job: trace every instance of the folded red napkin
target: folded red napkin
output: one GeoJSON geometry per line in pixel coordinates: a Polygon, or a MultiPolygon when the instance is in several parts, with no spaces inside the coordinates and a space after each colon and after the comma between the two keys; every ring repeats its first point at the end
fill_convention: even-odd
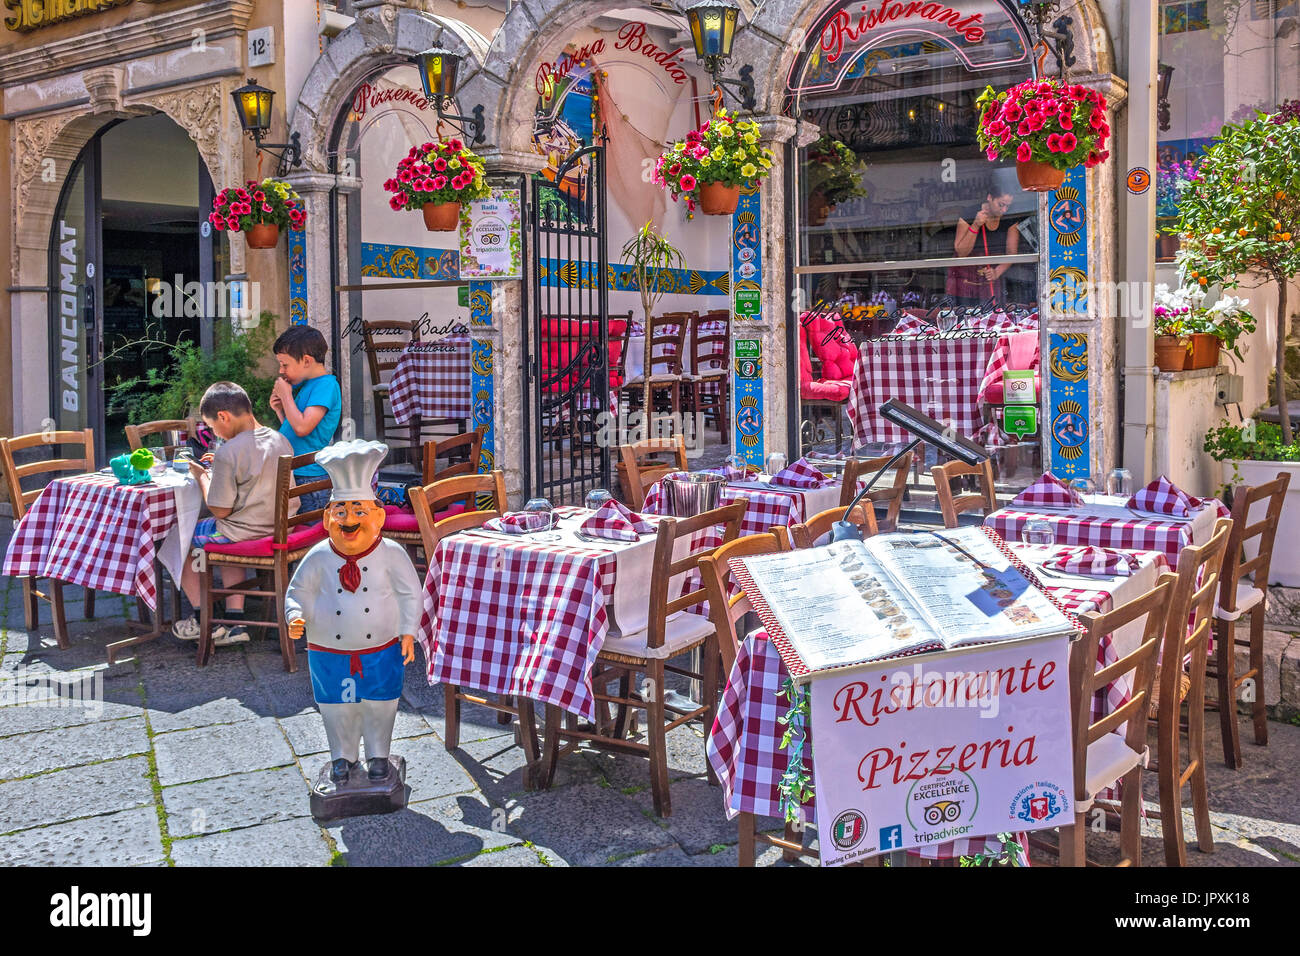
{"type": "Polygon", "coordinates": [[[616,500],[609,500],[582,522],[579,530],[586,534],[617,541],[636,541],[639,534],[654,532],[654,525],[616,500]]]}
{"type": "Polygon", "coordinates": [[[776,485],[805,489],[821,488],[833,483],[833,479],[829,478],[807,462],[805,458],[800,458],[772,477],[770,483],[776,485]]]}
{"type": "Polygon", "coordinates": [[[750,477],[758,474],[760,470],[751,464],[744,467],[729,465],[724,465],[721,472],[728,481],[743,481],[750,477]]]}
{"type": "Polygon", "coordinates": [[[487,520],[482,527],[490,530],[510,534],[522,534],[546,530],[552,526],[552,514],[545,512],[508,512],[500,517],[487,520]]]}
{"type": "Polygon", "coordinates": [[[1049,472],[1044,474],[1015,498],[1012,503],[1012,507],[1022,507],[1043,506],[1059,508],[1069,508],[1082,506],[1084,502],[1082,494],[1049,472]]]}
{"type": "Polygon", "coordinates": [[[1126,501],[1126,506],[1139,511],[1185,518],[1190,517],[1208,502],[1189,495],[1177,487],[1166,477],[1162,475],[1126,501]]]}
{"type": "Polygon", "coordinates": [[[1129,576],[1139,568],[1140,562],[1136,555],[1116,550],[1092,546],[1065,547],[1054,552],[1051,558],[1043,562],[1044,567],[1072,574],[1114,576],[1129,576]]]}

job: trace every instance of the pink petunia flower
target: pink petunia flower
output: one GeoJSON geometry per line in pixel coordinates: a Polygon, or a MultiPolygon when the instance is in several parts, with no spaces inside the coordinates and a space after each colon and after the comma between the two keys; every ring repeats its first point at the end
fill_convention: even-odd
{"type": "Polygon", "coordinates": [[[1066,132],[1060,136],[1060,142],[1061,152],[1067,153],[1072,152],[1077,147],[1078,143],[1077,139],[1072,132],[1066,132]]]}
{"type": "Polygon", "coordinates": [[[447,160],[440,156],[433,161],[433,169],[439,172],[444,172],[447,168],[447,160]]]}
{"type": "Polygon", "coordinates": [[[432,178],[433,191],[442,189],[447,185],[448,179],[445,175],[440,175],[432,178]]]}
{"type": "Polygon", "coordinates": [[[696,188],[697,182],[695,177],[688,173],[681,176],[679,183],[681,190],[685,192],[690,192],[696,188]]]}
{"type": "Polygon", "coordinates": [[[266,203],[262,203],[261,208],[264,213],[272,213],[273,209],[271,205],[266,203]]]}
{"type": "Polygon", "coordinates": [[[1017,150],[1017,162],[1029,162],[1032,158],[1032,150],[1027,142],[1021,142],[1017,150]]]}
{"type": "Polygon", "coordinates": [[[1052,132],[1047,139],[1047,146],[1050,152],[1061,152],[1061,135],[1052,132]]]}

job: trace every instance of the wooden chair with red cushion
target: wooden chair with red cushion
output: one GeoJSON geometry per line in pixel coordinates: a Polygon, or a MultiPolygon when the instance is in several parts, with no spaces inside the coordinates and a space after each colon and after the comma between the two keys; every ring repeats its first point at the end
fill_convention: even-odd
{"type": "MultiPolygon", "coordinates": [[[[810,342],[817,333],[812,326],[825,335],[831,327],[823,318],[806,313],[801,316],[798,332],[800,373],[800,395],[802,408],[807,412],[815,413],[819,423],[827,414],[834,420],[836,448],[841,447],[843,440],[843,422],[844,410],[849,396],[852,371],[851,366],[845,378],[831,378],[814,370],[813,355],[810,342]]],[[[842,372],[837,362],[833,362],[830,370],[838,373],[842,372]]]]}
{"type": "Polygon", "coordinates": [[[327,537],[322,521],[324,508],[291,514],[302,495],[333,488],[328,476],[295,486],[293,472],[315,462],[315,452],[296,456],[280,456],[277,467],[274,532],[264,537],[232,543],[211,542],[204,545],[200,575],[200,635],[196,656],[199,667],[208,663],[214,652],[212,625],[219,624],[268,627],[277,629],[285,670],[291,672],[297,671],[296,651],[286,623],[284,603],[292,565],[304,556],[310,548],[327,537]],[[272,611],[271,620],[214,618],[215,599],[236,594],[267,599],[272,611]],[[234,587],[214,587],[214,568],[228,566],[245,568],[256,572],[254,577],[234,587]]]}
{"type": "MultiPolygon", "coordinates": [[[[423,444],[421,481],[425,486],[446,478],[476,473],[480,463],[482,444],[487,429],[487,425],[479,425],[472,431],[437,441],[428,441],[423,444]],[[444,466],[439,470],[437,462],[444,461],[444,466]]],[[[386,516],[383,535],[405,546],[415,559],[415,549],[422,547],[421,532],[412,503],[404,507],[385,505],[386,516]]],[[[436,515],[438,519],[473,509],[473,501],[453,502],[436,515]]]]}

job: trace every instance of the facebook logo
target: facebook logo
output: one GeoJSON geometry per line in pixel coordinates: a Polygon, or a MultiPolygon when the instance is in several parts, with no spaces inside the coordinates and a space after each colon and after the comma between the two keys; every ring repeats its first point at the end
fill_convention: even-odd
{"type": "Polygon", "coordinates": [[[899,825],[879,829],[880,841],[879,849],[883,851],[897,850],[902,849],[902,829],[899,825]]]}

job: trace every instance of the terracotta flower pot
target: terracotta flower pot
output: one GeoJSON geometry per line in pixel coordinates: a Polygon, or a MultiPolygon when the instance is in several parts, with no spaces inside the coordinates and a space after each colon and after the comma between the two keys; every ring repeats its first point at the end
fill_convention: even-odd
{"type": "Polygon", "coordinates": [[[1188,356],[1188,338],[1169,335],[1156,335],[1155,340],[1155,365],[1164,372],[1184,370],[1188,356]]]}
{"type": "Polygon", "coordinates": [[[716,182],[700,182],[699,187],[699,202],[702,212],[706,215],[729,215],[735,212],[738,205],[740,190],[739,186],[729,186],[716,182]]]}
{"type": "Polygon", "coordinates": [[[426,203],[421,207],[426,229],[433,232],[458,231],[461,207],[461,203],[451,202],[443,203],[426,203]]]}
{"type": "Polygon", "coordinates": [[[1181,239],[1176,235],[1159,235],[1157,242],[1157,260],[1164,262],[1171,262],[1175,260],[1178,252],[1181,247],[1181,239]]]}
{"type": "Polygon", "coordinates": [[[1183,369],[1203,369],[1216,367],[1219,361],[1220,341],[1217,337],[1209,333],[1195,333],[1191,336],[1192,346],[1191,353],[1183,369]]]}
{"type": "Polygon", "coordinates": [[[1018,162],[1016,167],[1017,175],[1021,186],[1025,191],[1044,192],[1053,190],[1061,185],[1065,177],[1065,171],[1057,169],[1043,161],[1031,160],[1026,162],[1018,162]]]}
{"type": "Polygon", "coordinates": [[[273,224],[259,224],[251,226],[245,234],[246,244],[249,248],[260,249],[270,249],[275,247],[278,241],[279,233],[279,225],[273,224]]]}

